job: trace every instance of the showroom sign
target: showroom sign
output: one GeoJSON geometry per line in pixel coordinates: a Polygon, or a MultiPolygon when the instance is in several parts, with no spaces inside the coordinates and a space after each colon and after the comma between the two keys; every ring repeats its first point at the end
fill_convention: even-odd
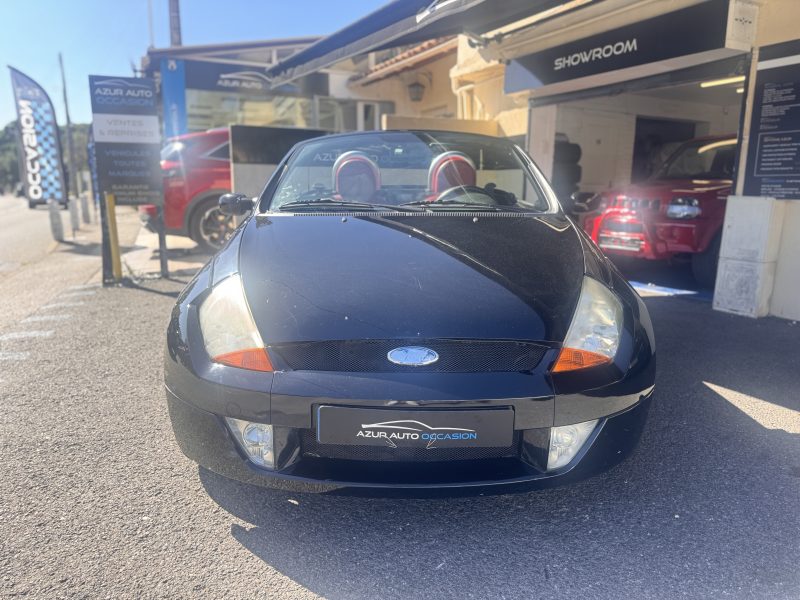
{"type": "Polygon", "coordinates": [[[505,89],[507,93],[533,89],[552,84],[718,49],[725,47],[727,31],[728,0],[713,0],[655,17],[515,59],[510,63],[506,73],[505,89]]]}
{"type": "Polygon", "coordinates": [[[66,195],[66,190],[58,128],[52,103],[48,95],[40,85],[20,71],[10,67],[12,84],[18,118],[19,161],[21,174],[26,196],[29,200],[64,202],[66,195]]]}
{"type": "Polygon", "coordinates": [[[578,51],[570,55],[556,58],[554,61],[553,71],[558,71],[566,68],[570,68],[595,61],[600,61],[625,54],[638,52],[638,41],[635,37],[630,39],[607,44],[604,46],[597,46],[591,49],[578,51]]]}
{"type": "Polygon", "coordinates": [[[748,152],[743,191],[745,196],[761,196],[779,199],[800,199],[800,103],[800,42],[794,41],[761,48],[758,61],[750,128],[748,152]]]}
{"type": "Polygon", "coordinates": [[[160,203],[162,195],[162,178],[160,166],[161,137],[157,113],[155,86],[152,80],[140,78],[89,76],[93,120],[92,131],[94,146],[95,169],[99,186],[103,193],[112,193],[118,204],[160,203]]]}

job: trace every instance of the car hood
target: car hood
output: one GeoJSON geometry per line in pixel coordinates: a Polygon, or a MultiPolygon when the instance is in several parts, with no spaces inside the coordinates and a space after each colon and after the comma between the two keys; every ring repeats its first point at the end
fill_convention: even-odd
{"type": "Polygon", "coordinates": [[[584,269],[583,249],[575,228],[561,215],[439,213],[434,215],[345,216],[339,215],[283,215],[255,216],[247,223],[240,246],[239,267],[252,314],[267,344],[323,340],[382,339],[503,339],[563,341],[579,295],[584,269]]]}

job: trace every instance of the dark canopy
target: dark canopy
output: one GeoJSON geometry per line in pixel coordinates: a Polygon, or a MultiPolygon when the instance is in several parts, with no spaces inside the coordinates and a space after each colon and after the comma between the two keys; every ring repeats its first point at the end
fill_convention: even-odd
{"type": "Polygon", "coordinates": [[[468,32],[481,34],[562,4],[566,0],[437,0],[395,0],[363,18],[298,52],[268,70],[268,75],[273,78],[273,85],[279,85],[355,56],[378,50],[422,42],[426,40],[468,32]]]}

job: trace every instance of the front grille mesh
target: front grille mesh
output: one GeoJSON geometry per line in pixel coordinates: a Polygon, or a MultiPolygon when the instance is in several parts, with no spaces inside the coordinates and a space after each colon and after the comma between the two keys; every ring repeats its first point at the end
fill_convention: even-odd
{"type": "Polygon", "coordinates": [[[365,340],[310,342],[274,345],[269,348],[271,353],[275,353],[293,370],[360,372],[523,372],[534,370],[546,352],[546,347],[527,342],[471,340],[394,340],[365,340]],[[402,346],[423,346],[438,352],[439,360],[432,364],[423,366],[407,366],[394,364],[387,359],[388,352],[402,346]]]}
{"type": "Polygon", "coordinates": [[[639,222],[634,222],[610,220],[605,220],[602,224],[602,229],[607,231],[629,233],[639,233],[643,232],[643,225],[639,222]]]}
{"type": "Polygon", "coordinates": [[[608,201],[608,207],[621,208],[634,210],[639,209],[658,211],[660,206],[660,199],[646,199],[630,198],[626,196],[619,196],[608,201]]]}
{"type": "Polygon", "coordinates": [[[520,434],[518,430],[514,432],[512,443],[509,447],[461,448],[436,448],[428,449],[424,447],[412,448],[393,448],[388,446],[366,446],[322,444],[317,441],[315,431],[311,429],[304,429],[301,434],[301,454],[305,457],[324,458],[344,460],[392,462],[429,462],[490,459],[497,458],[517,457],[519,453],[519,446],[520,434]]]}

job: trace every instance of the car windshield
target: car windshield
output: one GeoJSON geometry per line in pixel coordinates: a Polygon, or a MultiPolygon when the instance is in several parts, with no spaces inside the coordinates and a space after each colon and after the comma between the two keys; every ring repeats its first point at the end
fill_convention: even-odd
{"type": "Polygon", "coordinates": [[[695,140],[680,147],[666,162],[660,171],[655,175],[654,179],[709,179],[732,180],[737,143],[735,138],[718,140],[695,140]]]}
{"type": "Polygon", "coordinates": [[[299,210],[304,208],[342,210],[366,209],[441,210],[454,209],[548,211],[551,205],[521,151],[509,140],[460,133],[430,132],[375,132],[316,139],[301,146],[285,165],[269,204],[269,210],[299,210]]]}

